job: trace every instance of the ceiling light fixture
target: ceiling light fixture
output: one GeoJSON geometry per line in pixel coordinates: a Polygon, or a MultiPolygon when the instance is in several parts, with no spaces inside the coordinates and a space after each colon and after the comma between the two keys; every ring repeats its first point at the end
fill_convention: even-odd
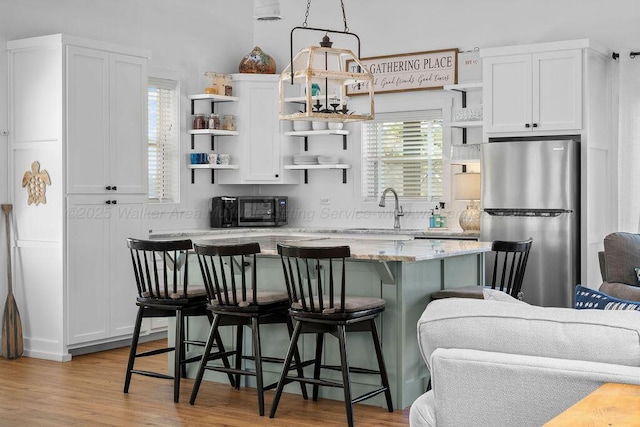
{"type": "Polygon", "coordinates": [[[271,21],[283,19],[280,13],[280,4],[279,0],[254,0],[254,14],[253,19],[259,21],[271,21]]]}
{"type": "Polygon", "coordinates": [[[311,1],[308,0],[304,22],[301,27],[295,27],[291,30],[290,41],[291,62],[280,75],[280,118],[287,120],[305,120],[339,122],[345,122],[369,120],[374,119],[373,76],[360,61],[360,38],[354,33],[349,32],[343,0],[340,0],[344,25],[344,31],[308,27],[307,23],[311,1]],[[302,49],[293,57],[293,35],[296,30],[306,30],[326,33],[318,46],[310,46],[302,49]],[[328,33],[352,36],[357,40],[357,57],[351,50],[334,48],[328,33]],[[349,86],[361,90],[365,88],[368,99],[362,103],[357,103],[364,111],[352,111],[353,106],[347,103],[347,90],[349,86]],[[303,110],[290,113],[286,111],[293,101],[303,105],[303,110]],[[286,94],[293,94],[288,98],[286,94]]]}

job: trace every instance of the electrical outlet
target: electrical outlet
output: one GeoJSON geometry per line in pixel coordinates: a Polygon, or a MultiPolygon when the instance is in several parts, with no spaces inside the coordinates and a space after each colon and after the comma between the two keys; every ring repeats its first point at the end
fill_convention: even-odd
{"type": "Polygon", "coordinates": [[[330,203],[330,198],[328,197],[321,197],[320,200],[320,204],[323,205],[329,205],[330,203]]]}

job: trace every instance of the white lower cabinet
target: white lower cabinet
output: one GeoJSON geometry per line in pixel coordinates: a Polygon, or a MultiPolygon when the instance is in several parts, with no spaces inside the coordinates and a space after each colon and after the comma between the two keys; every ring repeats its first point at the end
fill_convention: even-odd
{"type": "Polygon", "coordinates": [[[138,196],[120,196],[116,199],[111,199],[104,196],[69,196],[67,203],[67,243],[66,254],[68,277],[67,283],[68,329],[68,343],[72,345],[118,337],[125,337],[133,332],[137,308],[135,300],[137,294],[130,255],[126,245],[126,238],[140,236],[144,232],[141,217],[144,207],[142,198],[138,196]]]}

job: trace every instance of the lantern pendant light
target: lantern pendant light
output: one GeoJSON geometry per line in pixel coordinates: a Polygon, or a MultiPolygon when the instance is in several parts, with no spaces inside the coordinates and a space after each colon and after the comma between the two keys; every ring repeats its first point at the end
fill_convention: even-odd
{"type": "Polygon", "coordinates": [[[290,37],[291,62],[280,75],[279,82],[280,119],[337,122],[345,122],[371,120],[374,118],[374,103],[373,76],[360,61],[360,39],[356,34],[348,31],[343,0],[340,1],[343,15],[344,31],[308,27],[307,22],[311,1],[308,0],[304,24],[292,29],[290,37]],[[302,49],[293,57],[293,35],[296,30],[324,32],[325,34],[319,46],[310,46],[302,49]],[[353,36],[357,41],[357,56],[350,50],[333,48],[329,33],[353,36]],[[347,92],[348,87],[358,89],[358,93],[367,96],[367,100],[356,104],[363,111],[352,111],[353,106],[348,103],[347,92]],[[292,111],[292,102],[303,106],[300,110],[292,111]]]}

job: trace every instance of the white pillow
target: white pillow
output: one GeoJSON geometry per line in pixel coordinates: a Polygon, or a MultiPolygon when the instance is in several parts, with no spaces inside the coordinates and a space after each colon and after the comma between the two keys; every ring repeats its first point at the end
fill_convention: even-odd
{"type": "Polygon", "coordinates": [[[495,289],[487,288],[483,288],[483,296],[485,300],[489,300],[505,302],[524,304],[529,305],[523,301],[517,299],[502,291],[495,289]]]}

